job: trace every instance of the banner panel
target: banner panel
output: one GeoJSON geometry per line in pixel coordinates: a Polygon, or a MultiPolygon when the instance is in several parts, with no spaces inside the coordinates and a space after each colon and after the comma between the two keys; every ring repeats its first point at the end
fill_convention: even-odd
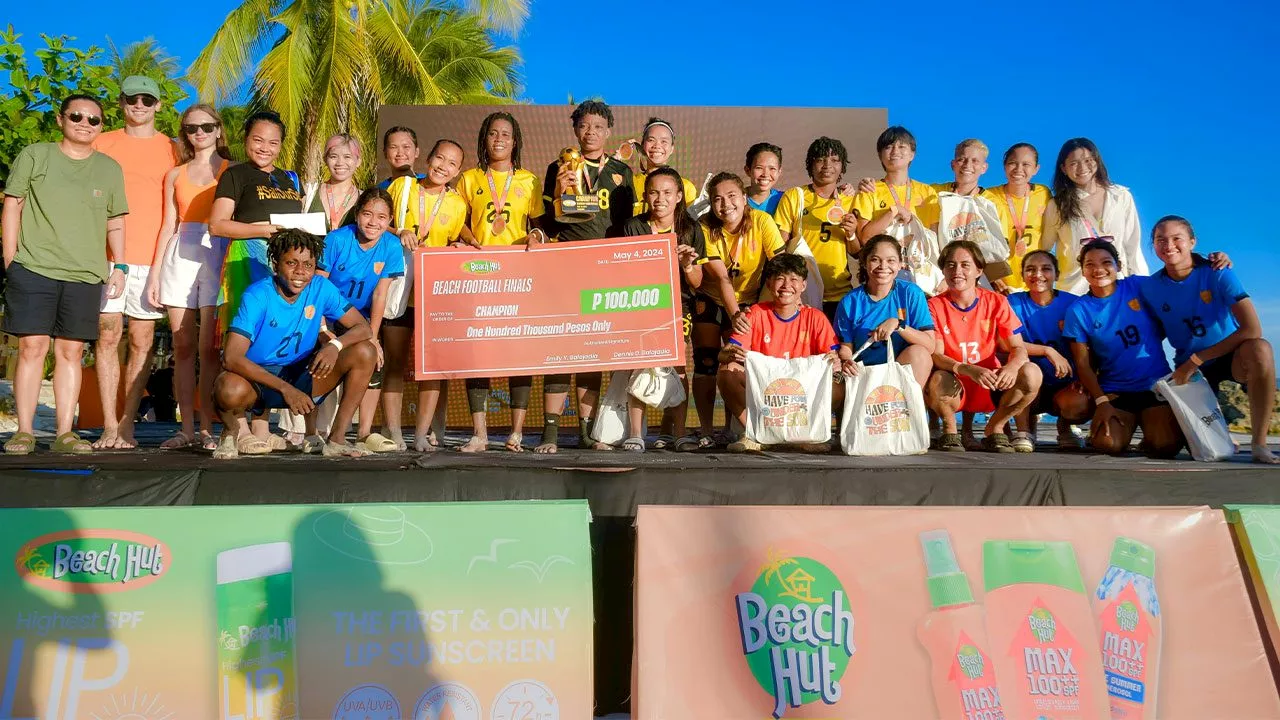
{"type": "Polygon", "coordinates": [[[1162,718],[1169,720],[1280,717],[1280,702],[1223,514],[1208,508],[1146,509],[1009,508],[647,507],[639,508],[634,716],[643,720],[694,718],[940,718],[947,720],[1162,718]]]}

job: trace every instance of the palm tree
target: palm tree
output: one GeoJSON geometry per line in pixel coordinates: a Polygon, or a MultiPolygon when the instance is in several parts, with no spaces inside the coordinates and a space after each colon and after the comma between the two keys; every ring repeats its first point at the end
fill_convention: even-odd
{"type": "MultiPolygon", "coordinates": [[[[191,66],[188,76],[201,98],[222,101],[247,87],[255,107],[269,107],[280,113],[290,131],[280,163],[297,167],[306,181],[320,178],[322,145],[326,137],[338,132],[350,132],[371,148],[378,109],[383,104],[437,104],[512,100],[516,92],[518,55],[514,49],[496,47],[490,31],[516,32],[527,15],[529,0],[479,0],[464,8],[441,0],[245,0],[229,16],[191,66]]],[[[373,166],[374,153],[366,152],[365,173],[373,166]]]]}
{"type": "Polygon", "coordinates": [[[179,62],[176,58],[170,55],[151,37],[126,45],[122,51],[108,36],[107,41],[113,77],[118,83],[132,75],[145,75],[162,84],[168,80],[176,80],[181,74],[179,62]]]}

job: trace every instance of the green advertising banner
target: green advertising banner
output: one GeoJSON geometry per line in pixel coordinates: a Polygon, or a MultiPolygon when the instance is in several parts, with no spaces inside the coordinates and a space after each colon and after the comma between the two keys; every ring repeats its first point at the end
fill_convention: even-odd
{"type": "Polygon", "coordinates": [[[1228,505],[1226,509],[1228,519],[1236,535],[1247,565],[1250,579],[1259,600],[1272,647],[1280,647],[1280,552],[1280,506],[1228,505]]]}
{"type": "Polygon", "coordinates": [[[0,554],[9,560],[0,589],[0,652],[4,653],[0,706],[2,719],[162,720],[184,718],[231,720],[554,720],[592,716],[592,613],[589,511],[585,501],[557,502],[0,510],[0,554]]]}

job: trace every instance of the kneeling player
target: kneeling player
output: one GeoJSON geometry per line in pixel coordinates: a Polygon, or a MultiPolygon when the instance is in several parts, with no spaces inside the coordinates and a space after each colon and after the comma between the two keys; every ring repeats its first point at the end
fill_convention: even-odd
{"type": "MultiPolygon", "coordinates": [[[[832,327],[821,309],[801,305],[801,300],[807,281],[808,272],[804,259],[797,254],[783,253],[769,260],[765,265],[763,284],[772,291],[775,300],[755,304],[745,313],[751,328],[746,332],[735,332],[719,355],[720,365],[718,384],[727,411],[746,426],[746,352],[755,351],[771,357],[793,359],[825,354],[835,368],[839,370],[839,361],[835,352],[839,345],[832,327]]],[[[745,436],[728,446],[731,452],[761,451],[763,447],[759,442],[745,436]]],[[[843,382],[833,384],[832,409],[842,406],[844,395],[843,382]]],[[[828,442],[804,447],[819,452],[829,450],[828,442]]]]}
{"type": "Polygon", "coordinates": [[[949,451],[965,451],[961,436],[956,430],[955,414],[962,411],[992,413],[986,425],[982,448],[988,452],[1009,453],[1016,451],[1002,430],[1005,422],[1021,413],[1034,401],[1041,387],[1042,375],[1039,367],[1030,362],[1022,337],[1023,327],[1004,296],[975,286],[986,265],[977,246],[970,241],[960,240],[948,244],[942,251],[938,263],[945,277],[947,289],[927,302],[942,346],[934,350],[934,371],[925,388],[926,405],[942,418],[944,429],[938,448],[949,451]],[[1007,351],[1007,362],[1002,364],[997,355],[998,344],[1007,351]]]}
{"type": "Polygon", "coordinates": [[[316,263],[323,249],[323,239],[300,230],[281,230],[268,240],[268,257],[276,275],[253,283],[245,292],[224,344],[224,370],[215,381],[213,400],[225,428],[214,458],[222,459],[270,453],[266,412],[274,408],[286,408],[308,417],[308,425],[313,427],[316,404],[341,383],[344,391],[331,432],[322,451],[325,456],[360,456],[368,453],[346,443],[345,433],[377,363],[370,325],[327,278],[315,276],[316,263]],[[341,326],[343,333],[316,349],[322,318],[341,326]]]}

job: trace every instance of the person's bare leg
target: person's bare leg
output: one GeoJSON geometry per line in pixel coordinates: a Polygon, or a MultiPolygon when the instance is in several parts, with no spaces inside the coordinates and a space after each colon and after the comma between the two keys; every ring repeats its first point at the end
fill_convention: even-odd
{"type": "Polygon", "coordinates": [[[724,401],[727,417],[736,418],[745,428],[746,414],[746,379],[744,367],[737,363],[728,363],[721,365],[717,374],[717,386],[724,401]]]}
{"type": "MultiPolygon", "coordinates": [[[[198,341],[197,312],[186,308],[170,307],[168,311],[173,343],[173,378],[174,390],[181,421],[181,433],[188,438],[195,438],[196,374],[196,357],[198,341]]],[[[169,447],[167,440],[161,447],[169,447]]]]}
{"type": "Polygon", "coordinates": [[[152,350],[154,343],[155,321],[130,318],[128,325],[128,339],[129,347],[125,369],[125,383],[126,391],[125,402],[118,432],[121,442],[127,447],[136,449],[137,443],[134,437],[134,421],[152,369],[152,350]]]}
{"type": "MultiPolygon", "coordinates": [[[[18,423],[18,432],[34,434],[34,422],[44,371],[44,362],[49,350],[51,340],[49,336],[39,335],[20,336],[18,340],[19,353],[13,386],[18,423]]],[[[58,402],[59,396],[58,392],[55,356],[55,410],[59,412],[63,404],[58,402]]],[[[76,396],[72,395],[68,401],[74,410],[76,401],[76,396]]]]}
{"type": "Polygon", "coordinates": [[[216,307],[200,307],[199,314],[200,320],[199,335],[200,370],[199,375],[200,418],[199,423],[201,431],[212,435],[215,415],[212,393],[215,379],[221,371],[221,358],[217,346],[217,330],[216,307]]]}
{"type": "Polygon", "coordinates": [[[718,369],[718,363],[714,356],[719,351],[721,338],[719,325],[704,323],[695,323],[692,330],[692,346],[694,350],[694,374],[692,380],[692,392],[695,407],[699,417],[700,434],[708,439],[714,435],[714,408],[717,389],[716,373],[718,369]]]}
{"type": "Polygon", "coordinates": [[[466,453],[476,453],[488,451],[487,416],[486,411],[472,413],[473,432],[472,436],[459,450],[466,453]]]}
{"type": "Polygon", "coordinates": [[[55,368],[54,372],[53,385],[55,400],[56,436],[72,431],[82,379],[82,363],[85,342],[62,338],[54,339],[55,368]]]}
{"type": "Polygon", "coordinates": [[[117,404],[120,375],[118,349],[122,334],[122,315],[118,313],[106,313],[99,316],[99,336],[95,344],[95,371],[97,376],[103,419],[103,430],[101,436],[92,446],[96,449],[114,449],[124,447],[119,437],[119,429],[120,419],[117,414],[117,404]]]}
{"type": "Polygon", "coordinates": [[[384,434],[397,444],[397,449],[402,450],[406,446],[403,436],[401,421],[403,409],[404,373],[410,350],[409,345],[412,332],[410,328],[384,324],[381,330],[384,355],[384,362],[381,400],[384,419],[383,426],[384,434]]]}
{"type": "Polygon", "coordinates": [[[377,388],[366,388],[359,404],[359,418],[357,430],[357,438],[362,440],[371,434],[375,414],[378,408],[381,395],[381,390],[377,388]]]}
{"type": "Polygon", "coordinates": [[[685,390],[685,400],[680,404],[664,411],[663,429],[668,431],[671,436],[678,440],[687,434],[687,415],[689,406],[688,395],[690,390],[688,377],[684,368],[677,368],[677,375],[685,390]]]}
{"type": "Polygon", "coordinates": [[[418,396],[415,420],[415,449],[419,452],[429,452],[436,449],[429,441],[428,435],[431,429],[431,424],[438,406],[441,405],[442,381],[423,381],[418,383],[418,396]]]}
{"type": "MultiPolygon", "coordinates": [[[[553,416],[558,419],[564,409],[569,392],[544,392],[544,418],[553,416]]],[[[540,454],[553,454],[558,452],[558,428],[556,438],[548,438],[548,428],[544,427],[543,437],[539,445],[534,448],[534,452],[540,454]]]]}
{"type": "Polygon", "coordinates": [[[333,369],[324,377],[314,381],[312,392],[317,396],[326,395],[341,383],[343,390],[332,428],[327,440],[330,447],[338,446],[351,449],[353,454],[359,452],[353,447],[347,445],[345,436],[374,371],[378,354],[370,342],[361,342],[342,349],[333,369]]]}
{"type": "Polygon", "coordinates": [[[916,345],[912,345],[897,356],[897,362],[902,365],[908,365],[921,388],[925,387],[933,368],[932,355],[923,347],[916,345]]]}
{"type": "Polygon", "coordinates": [[[936,371],[931,376],[925,386],[925,401],[929,409],[941,419],[943,434],[952,435],[957,434],[957,426],[955,416],[962,404],[962,388],[960,383],[953,373],[946,371],[936,371]]]}
{"type": "Polygon", "coordinates": [[[1267,447],[1267,437],[1269,433],[1272,411],[1275,397],[1276,375],[1273,350],[1270,343],[1262,339],[1249,339],[1237,347],[1232,364],[1232,377],[1247,386],[1250,411],[1251,433],[1251,453],[1254,463],[1275,464],[1280,461],[1267,447]]]}
{"type": "Polygon", "coordinates": [[[1025,411],[1035,399],[1042,381],[1041,369],[1033,363],[1027,361],[1019,370],[1014,386],[1002,394],[998,406],[990,417],[984,429],[984,435],[990,437],[1004,431],[1004,425],[1009,418],[1025,411]]]}

